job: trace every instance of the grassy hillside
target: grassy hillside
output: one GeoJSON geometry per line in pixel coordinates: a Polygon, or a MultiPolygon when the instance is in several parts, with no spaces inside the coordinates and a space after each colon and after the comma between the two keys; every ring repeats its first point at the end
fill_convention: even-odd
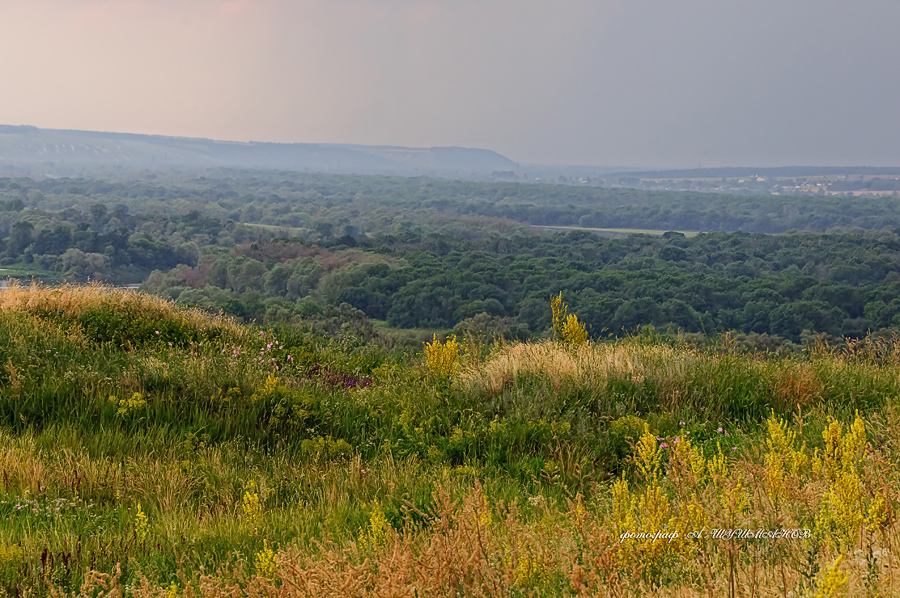
{"type": "Polygon", "coordinates": [[[0,292],[0,526],[0,592],[10,595],[271,596],[778,596],[897,595],[898,425],[900,342],[882,339],[853,343],[840,354],[819,345],[797,359],[740,352],[726,340],[701,350],[675,339],[645,334],[603,343],[579,343],[570,326],[563,340],[489,345],[437,340],[419,353],[357,338],[347,330],[328,338],[300,325],[262,329],[241,325],[142,294],[99,287],[14,287],[0,292]],[[752,529],[729,539],[714,537],[713,530],[752,529]],[[626,535],[659,533],[669,536],[650,541],[626,535]],[[763,537],[786,528],[787,537],[763,537]]]}

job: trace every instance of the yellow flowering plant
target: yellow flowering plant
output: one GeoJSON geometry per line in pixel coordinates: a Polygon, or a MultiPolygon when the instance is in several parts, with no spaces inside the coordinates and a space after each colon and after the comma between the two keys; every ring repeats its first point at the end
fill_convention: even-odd
{"type": "Polygon", "coordinates": [[[562,301],[562,291],[558,296],[551,299],[552,324],[557,340],[565,344],[576,346],[581,345],[587,342],[588,336],[586,328],[578,319],[576,315],[568,313],[568,307],[562,301]]]}
{"type": "Polygon", "coordinates": [[[438,339],[435,333],[431,343],[425,343],[425,348],[426,366],[431,376],[436,379],[452,380],[459,367],[459,348],[456,336],[452,335],[443,342],[438,339]]]}

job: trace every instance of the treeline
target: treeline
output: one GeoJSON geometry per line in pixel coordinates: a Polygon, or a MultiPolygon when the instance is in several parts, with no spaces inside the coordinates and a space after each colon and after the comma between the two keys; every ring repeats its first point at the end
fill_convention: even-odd
{"type": "Polygon", "coordinates": [[[832,181],[828,183],[829,190],[836,191],[895,191],[900,190],[900,180],[896,179],[875,177],[870,179],[844,180],[832,181]]]}
{"type": "Polygon", "coordinates": [[[203,176],[192,174],[151,174],[137,179],[119,180],[0,178],[0,202],[13,202],[13,208],[58,211],[74,208],[85,212],[95,203],[129,208],[132,212],[183,215],[195,210],[218,220],[287,228],[326,238],[348,235],[396,233],[401,225],[470,239],[519,231],[523,225],[777,233],[793,230],[825,231],[837,227],[879,228],[900,226],[900,206],[892,197],[808,197],[761,195],[741,196],[684,191],[658,191],[537,184],[469,182],[437,179],[222,170],[203,176]]]}
{"type": "Polygon", "coordinates": [[[179,265],[197,265],[202,247],[213,245],[231,246],[246,240],[254,240],[272,236],[270,232],[231,221],[222,221],[202,216],[197,210],[184,215],[167,217],[160,214],[133,215],[124,205],[109,211],[104,204],[96,203],[85,213],[72,208],[57,213],[33,210],[0,216],[0,265],[16,265],[41,273],[53,273],[58,279],[80,282],[90,279],[124,283],[142,282],[152,270],[167,270],[179,265]]]}
{"type": "Polygon", "coordinates": [[[630,176],[642,178],[717,178],[726,177],[730,178],[760,176],[775,178],[782,178],[789,177],[793,178],[833,176],[853,176],[900,175],[900,168],[892,167],[841,166],[837,167],[794,166],[786,167],[733,167],[646,171],[632,171],[612,174],[608,176],[630,176]]]}
{"type": "Polygon", "coordinates": [[[623,239],[606,239],[580,232],[543,238],[531,237],[469,241],[429,234],[419,241],[404,242],[388,236],[362,240],[353,248],[333,241],[328,248],[283,240],[244,244],[229,251],[206,253],[196,267],[180,266],[168,272],[155,272],[143,288],[190,304],[223,309],[242,318],[279,321],[318,314],[327,306],[344,304],[397,328],[454,328],[480,317],[484,324],[513,331],[516,336],[541,335],[551,326],[547,303],[551,294],[561,290],[570,306],[595,337],[630,332],[645,325],[711,334],[727,331],[774,335],[797,342],[817,332],[835,336],[852,336],[900,325],[900,236],[896,230],[867,233],[768,235],[714,233],[688,238],[671,232],[664,237],[635,236],[623,239]]]}
{"type": "MultiPolygon", "coordinates": [[[[259,321],[285,321],[300,318],[337,318],[357,330],[371,325],[365,318],[380,320],[393,327],[445,329],[476,326],[520,338],[543,334],[550,325],[546,304],[551,294],[563,291],[569,304],[595,335],[618,334],[645,325],[709,334],[725,331],[772,335],[798,341],[816,332],[853,336],[900,325],[900,225],[885,229],[899,211],[889,200],[755,198],[529,185],[484,184],[436,180],[228,171],[208,176],[154,175],[132,180],[0,179],[0,265],[74,281],[145,282],[145,288],[188,303],[259,321]],[[702,222],[765,218],[765,209],[776,210],[779,222],[802,221],[811,229],[833,221],[865,223],[880,230],[784,234],[710,233],[688,238],[676,233],[611,240],[582,233],[537,236],[513,219],[563,225],[576,214],[603,212],[607,204],[618,214],[656,214],[657,220],[641,220],[642,227],[703,228],[702,222]]],[[[590,223],[626,226],[637,223],[625,219],[590,223]]]]}

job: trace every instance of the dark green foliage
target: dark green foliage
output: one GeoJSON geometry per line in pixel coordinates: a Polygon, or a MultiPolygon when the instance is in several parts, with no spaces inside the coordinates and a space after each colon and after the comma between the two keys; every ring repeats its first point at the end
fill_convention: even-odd
{"type": "Polygon", "coordinates": [[[6,261],[74,280],[93,278],[146,283],[145,288],[185,303],[260,322],[296,322],[303,318],[325,335],[375,335],[367,316],[397,328],[452,328],[481,317],[509,323],[500,334],[522,338],[543,333],[549,326],[545,306],[549,292],[564,291],[571,307],[595,338],[628,332],[647,325],[709,335],[728,330],[783,337],[800,344],[814,333],[854,336],[896,325],[900,318],[898,254],[900,242],[895,231],[765,235],[711,233],[689,238],[677,233],[606,240],[585,232],[537,238],[512,222],[557,225],[775,231],[843,226],[896,225],[896,205],[888,198],[868,199],[728,196],[560,186],[231,171],[224,176],[168,175],[135,180],[0,179],[0,187],[31,209],[0,218],[6,261]]]}
{"type": "MultiPolygon", "coordinates": [[[[217,267],[229,272],[243,263],[245,248],[234,249],[231,258],[217,257],[210,270],[210,258],[196,269],[181,269],[151,277],[144,288],[184,301],[186,297],[248,319],[288,320],[313,316],[325,305],[338,300],[348,306],[326,313],[326,319],[339,316],[361,333],[359,316],[381,319],[398,328],[448,328],[520,338],[549,328],[548,288],[563,290],[573,310],[595,338],[626,333],[648,325],[711,335],[728,330],[785,337],[797,343],[817,332],[835,337],[864,335],[869,331],[891,326],[900,313],[898,261],[885,258],[900,255],[900,242],[894,232],[873,234],[852,233],[783,235],[709,234],[689,239],[642,237],[613,240],[576,233],[545,238],[515,237],[504,240],[502,252],[491,243],[442,238],[445,254],[428,251],[426,242],[374,250],[361,244],[353,260],[398,260],[402,263],[352,264],[329,272],[326,264],[342,259],[338,253],[300,243],[257,243],[258,253],[315,253],[315,257],[286,258],[241,286],[214,277],[217,267]],[[302,275],[306,297],[295,302],[239,288],[265,289],[280,292],[283,285],[272,282],[274,273],[289,282],[302,275]],[[684,257],[672,262],[651,256],[676,248],[684,257]]],[[[338,331],[321,320],[329,335],[338,331]]]]}

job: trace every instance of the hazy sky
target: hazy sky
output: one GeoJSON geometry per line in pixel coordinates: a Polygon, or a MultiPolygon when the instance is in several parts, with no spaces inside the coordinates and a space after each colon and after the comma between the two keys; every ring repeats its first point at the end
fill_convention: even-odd
{"type": "Polygon", "coordinates": [[[672,167],[809,164],[900,165],[900,0],[0,0],[0,123],[239,140],[485,147],[521,162],[672,167]]]}

